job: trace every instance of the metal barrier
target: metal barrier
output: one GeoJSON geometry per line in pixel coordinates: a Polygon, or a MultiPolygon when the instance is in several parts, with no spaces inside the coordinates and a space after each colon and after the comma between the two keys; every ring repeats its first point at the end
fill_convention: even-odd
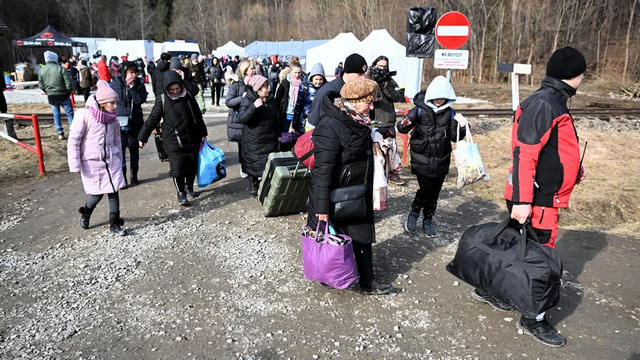
{"type": "Polygon", "coordinates": [[[10,114],[0,114],[0,118],[25,119],[31,119],[33,124],[34,132],[34,136],[36,144],[36,149],[0,131],[0,136],[1,136],[14,143],[36,154],[38,158],[39,166],[41,175],[45,173],[44,161],[43,156],[43,152],[39,128],[38,118],[36,114],[29,116],[10,114]]]}

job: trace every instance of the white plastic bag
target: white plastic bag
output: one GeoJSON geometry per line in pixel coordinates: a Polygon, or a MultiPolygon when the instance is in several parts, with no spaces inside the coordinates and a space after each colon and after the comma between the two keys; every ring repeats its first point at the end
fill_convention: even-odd
{"type": "Polygon", "coordinates": [[[480,180],[489,180],[489,175],[485,170],[481,158],[477,144],[474,143],[472,137],[468,124],[465,126],[466,132],[466,138],[462,142],[459,138],[459,126],[457,130],[457,135],[456,148],[453,152],[458,172],[457,187],[459,189],[466,185],[471,184],[480,180]]]}
{"type": "Polygon", "coordinates": [[[380,148],[379,143],[374,142],[373,148],[374,152],[374,168],[373,191],[373,204],[374,210],[386,210],[388,194],[388,185],[385,174],[385,158],[380,148]]]}

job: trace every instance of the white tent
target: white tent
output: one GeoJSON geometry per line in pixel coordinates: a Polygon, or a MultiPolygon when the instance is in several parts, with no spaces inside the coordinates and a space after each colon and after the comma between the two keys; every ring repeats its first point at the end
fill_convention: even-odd
{"type": "Polygon", "coordinates": [[[389,58],[389,71],[397,71],[397,75],[393,77],[398,84],[405,87],[405,95],[412,99],[420,90],[422,60],[418,58],[410,58],[405,56],[406,50],[404,46],[399,43],[390,35],[386,29],[373,30],[361,43],[370,51],[371,57],[366,57],[370,66],[377,56],[383,55],[389,58]]]}
{"type": "Polygon", "coordinates": [[[229,41],[229,42],[222,46],[217,48],[214,52],[214,56],[219,57],[229,55],[232,57],[238,56],[242,58],[243,56],[244,58],[244,48],[236,44],[232,41],[229,41]]]}
{"type": "Polygon", "coordinates": [[[368,62],[370,59],[370,50],[365,47],[351,32],[347,33],[339,33],[336,37],[321,45],[308,49],[306,57],[306,68],[311,69],[315,63],[322,63],[326,75],[328,80],[333,80],[334,70],[340,62],[344,62],[346,57],[353,53],[358,53],[364,57],[368,62]]]}

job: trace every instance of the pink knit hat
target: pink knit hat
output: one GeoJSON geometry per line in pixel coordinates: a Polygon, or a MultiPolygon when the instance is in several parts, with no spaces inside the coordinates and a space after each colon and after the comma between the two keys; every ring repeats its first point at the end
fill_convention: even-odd
{"type": "Polygon", "coordinates": [[[102,104],[113,101],[118,101],[119,98],[116,92],[110,87],[109,83],[104,80],[99,80],[97,84],[98,89],[95,96],[96,100],[98,104],[102,104]]]}
{"type": "Polygon", "coordinates": [[[254,89],[253,90],[257,92],[268,80],[267,78],[260,75],[254,75],[249,79],[248,84],[250,86],[254,89]]]}

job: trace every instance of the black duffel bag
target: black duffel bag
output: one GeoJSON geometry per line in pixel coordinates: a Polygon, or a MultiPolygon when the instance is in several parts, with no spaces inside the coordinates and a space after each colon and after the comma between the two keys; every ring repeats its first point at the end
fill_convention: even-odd
{"type": "Polygon", "coordinates": [[[558,304],[563,268],[560,258],[554,249],[539,243],[534,231],[530,225],[524,226],[519,230],[511,226],[511,218],[499,223],[488,223],[471,227],[462,234],[455,257],[446,267],[449,272],[463,281],[488,293],[492,296],[512,305],[525,316],[532,318],[558,304]]]}

